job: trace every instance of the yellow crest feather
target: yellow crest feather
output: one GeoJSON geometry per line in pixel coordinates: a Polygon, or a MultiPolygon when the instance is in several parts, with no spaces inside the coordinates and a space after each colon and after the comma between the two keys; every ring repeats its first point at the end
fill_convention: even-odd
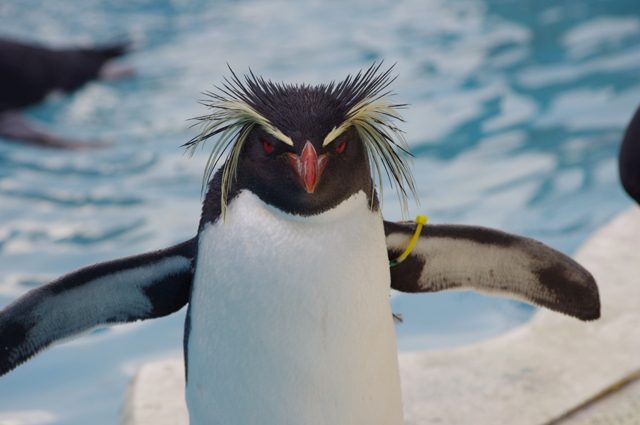
{"type": "Polygon", "coordinates": [[[383,72],[378,73],[382,63],[373,64],[369,69],[354,76],[349,76],[341,82],[316,86],[276,84],[251,74],[241,81],[231,69],[232,79],[225,78],[222,88],[216,87],[223,94],[205,93],[214,100],[204,103],[213,110],[211,114],[196,118],[202,125],[202,133],[184,145],[191,155],[199,144],[214,136],[218,136],[208,160],[203,178],[203,191],[225,151],[229,150],[228,158],[222,172],[221,207],[224,218],[228,194],[235,178],[241,150],[256,124],[287,145],[294,146],[293,139],[281,130],[296,132],[310,125],[330,125],[335,122],[341,123],[328,130],[323,140],[323,147],[327,146],[351,126],[355,128],[366,149],[372,174],[377,177],[378,191],[383,191],[383,169],[396,188],[403,211],[407,211],[408,191],[417,199],[416,189],[407,159],[411,156],[402,132],[394,122],[403,120],[397,109],[406,105],[392,103],[389,92],[383,92],[391,83],[390,73],[393,67],[383,72]]]}

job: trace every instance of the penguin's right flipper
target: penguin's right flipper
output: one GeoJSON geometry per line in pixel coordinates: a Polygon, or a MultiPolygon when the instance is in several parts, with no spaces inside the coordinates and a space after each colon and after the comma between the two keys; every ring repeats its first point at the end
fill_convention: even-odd
{"type": "MultiPolygon", "coordinates": [[[[594,320],[600,317],[600,305],[598,289],[595,280],[589,272],[568,256],[536,240],[484,227],[459,225],[425,225],[416,245],[405,261],[391,268],[391,287],[402,292],[436,292],[446,290],[470,290],[488,295],[514,298],[572,316],[582,320],[594,320]]],[[[415,224],[388,222],[384,222],[389,260],[395,259],[405,250],[414,232],[415,224]]]]}
{"type": "Polygon", "coordinates": [[[53,344],[90,331],[102,326],[165,316],[179,310],[188,302],[197,252],[197,237],[163,250],[155,251],[103,262],[81,268],[30,291],[0,311],[0,376],[8,372],[53,344]]]}
{"type": "Polygon", "coordinates": [[[47,132],[40,128],[36,125],[27,121],[21,113],[15,110],[0,112],[0,137],[40,146],[53,148],[74,149],[88,149],[103,148],[112,144],[111,143],[84,141],[62,138],[47,132]]]}

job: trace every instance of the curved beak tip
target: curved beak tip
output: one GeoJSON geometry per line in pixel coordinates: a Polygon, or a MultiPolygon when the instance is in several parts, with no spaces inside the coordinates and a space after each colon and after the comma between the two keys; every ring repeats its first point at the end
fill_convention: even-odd
{"type": "Polygon", "coordinates": [[[287,157],[302,187],[309,193],[313,193],[319,181],[327,161],[327,155],[325,154],[318,156],[313,146],[310,142],[307,142],[302,152],[301,156],[288,152],[287,157]]]}

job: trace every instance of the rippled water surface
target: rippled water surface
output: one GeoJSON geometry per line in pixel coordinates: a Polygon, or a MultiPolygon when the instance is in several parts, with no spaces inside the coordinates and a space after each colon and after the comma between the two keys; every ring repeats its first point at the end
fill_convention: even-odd
{"type": "MultiPolygon", "coordinates": [[[[198,152],[190,160],[179,146],[197,133],[187,120],[205,112],[197,100],[228,74],[227,63],[241,73],[250,69],[275,81],[318,83],[342,78],[380,60],[395,64],[397,101],[410,104],[403,127],[415,156],[415,175],[419,187],[420,207],[412,207],[411,213],[424,212],[432,223],[464,223],[490,226],[536,238],[570,254],[603,222],[631,204],[617,182],[616,153],[623,129],[640,101],[640,7],[636,0],[431,0],[323,2],[319,1],[221,1],[27,0],[18,2],[0,2],[0,35],[57,45],[99,43],[124,38],[134,40],[135,50],[123,60],[137,69],[134,79],[92,83],[70,96],[53,98],[26,113],[54,132],[75,137],[114,141],[113,148],[89,152],[50,151],[0,141],[0,305],[5,305],[24,292],[60,274],[89,263],[168,246],[194,236],[199,218],[201,178],[208,152],[198,152]]],[[[80,424],[115,424],[125,386],[138,365],[150,359],[181,355],[183,311],[166,318],[103,330],[48,351],[0,379],[0,425],[80,424]]],[[[535,309],[523,304],[464,292],[422,295],[393,295],[392,307],[406,319],[397,329],[400,350],[456,345],[498,334],[528,319],[535,309]]],[[[400,219],[399,205],[388,187],[383,208],[387,219],[400,219]]]]}

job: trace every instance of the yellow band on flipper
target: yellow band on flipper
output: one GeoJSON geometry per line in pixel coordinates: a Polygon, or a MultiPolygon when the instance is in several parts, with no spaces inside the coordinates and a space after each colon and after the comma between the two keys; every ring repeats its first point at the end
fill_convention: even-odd
{"type": "Polygon", "coordinates": [[[422,228],[427,222],[427,217],[423,215],[418,215],[415,220],[417,225],[415,231],[411,240],[406,250],[398,257],[396,259],[389,262],[389,266],[394,266],[401,263],[403,261],[409,256],[413,249],[421,233],[422,228]]]}

